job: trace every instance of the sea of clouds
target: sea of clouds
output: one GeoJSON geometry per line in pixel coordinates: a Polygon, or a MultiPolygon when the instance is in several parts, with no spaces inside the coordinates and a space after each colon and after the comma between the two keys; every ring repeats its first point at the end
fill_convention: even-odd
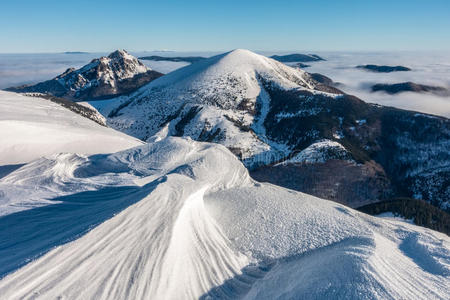
{"type": "Polygon", "coordinates": [[[442,97],[426,93],[422,94],[409,92],[392,95],[381,92],[372,93],[370,90],[372,85],[378,83],[397,83],[410,81],[415,83],[443,87],[450,89],[450,54],[441,52],[400,52],[364,53],[360,52],[350,53],[339,53],[325,52],[319,54],[328,60],[310,63],[311,67],[304,69],[312,73],[321,73],[342,84],[339,88],[346,92],[357,96],[367,102],[413,110],[450,117],[450,97],[442,97]],[[356,66],[366,64],[386,65],[395,66],[399,65],[409,67],[411,71],[403,72],[377,73],[355,68],[356,66]]]}
{"type": "MultiPolygon", "coordinates": [[[[420,84],[439,86],[450,88],[450,54],[441,52],[314,52],[327,59],[325,61],[306,63],[312,66],[304,70],[313,73],[320,73],[329,77],[340,84],[339,88],[346,92],[357,96],[363,100],[369,102],[450,117],[450,97],[442,97],[429,94],[405,93],[391,95],[381,92],[374,93],[370,92],[370,87],[377,83],[396,83],[410,81],[420,84]],[[366,64],[391,65],[400,65],[408,67],[413,70],[406,72],[377,73],[354,68],[358,65],[366,64]]],[[[55,53],[51,54],[0,54],[0,89],[18,85],[35,83],[53,78],[70,67],[78,68],[88,63],[94,58],[99,57],[108,53],[90,53],[76,54],[55,53]]],[[[157,71],[167,73],[188,64],[183,62],[151,61],[145,60],[144,64],[157,71]]],[[[160,55],[165,56],[210,56],[217,53],[206,52],[132,52],[133,55],[140,56],[160,55]]],[[[261,54],[270,55],[275,53],[261,52],[261,54]]]]}

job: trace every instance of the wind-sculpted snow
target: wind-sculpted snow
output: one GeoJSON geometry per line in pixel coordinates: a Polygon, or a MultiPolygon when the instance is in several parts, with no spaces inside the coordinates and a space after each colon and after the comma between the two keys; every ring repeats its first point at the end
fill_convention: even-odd
{"type": "Polygon", "coordinates": [[[371,217],[335,203],[283,188],[253,181],[245,168],[233,154],[223,146],[173,137],[154,137],[154,142],[114,154],[89,156],[64,155],[33,162],[13,172],[3,179],[2,184],[13,188],[15,184],[50,186],[53,193],[65,195],[48,199],[52,204],[0,217],[0,239],[0,295],[6,299],[30,298],[43,299],[160,299],[231,298],[260,299],[291,298],[314,299],[320,298],[397,299],[449,299],[450,241],[446,235],[405,223],[371,217]],[[91,187],[87,192],[84,187],[88,181],[91,187]]]}

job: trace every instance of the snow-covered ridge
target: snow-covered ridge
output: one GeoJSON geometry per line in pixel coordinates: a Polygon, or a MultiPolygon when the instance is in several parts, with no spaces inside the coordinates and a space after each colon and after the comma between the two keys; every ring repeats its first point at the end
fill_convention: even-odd
{"type": "Polygon", "coordinates": [[[0,91],[0,166],[4,165],[25,163],[44,156],[62,152],[74,152],[82,154],[108,153],[122,150],[142,144],[139,140],[109,128],[102,126],[63,107],[48,100],[37,97],[29,97],[15,93],[0,91]]]}
{"type": "Polygon", "coordinates": [[[450,241],[446,235],[412,225],[368,216],[341,205],[304,194],[251,180],[245,167],[224,146],[170,137],[159,141],[114,154],[82,158],[61,157],[30,164],[8,176],[5,185],[13,185],[39,177],[42,166],[48,163],[55,172],[45,180],[57,182],[55,190],[70,186],[77,187],[81,180],[101,183],[105,175],[125,180],[131,185],[125,189],[94,189],[88,194],[75,192],[73,196],[57,198],[60,203],[27,211],[25,215],[8,215],[8,233],[0,235],[4,247],[0,248],[0,274],[16,270],[0,280],[0,294],[7,299],[24,297],[102,299],[190,299],[204,297],[232,299],[319,298],[416,299],[449,299],[450,241]],[[49,230],[59,228],[62,236],[45,235],[47,231],[33,224],[44,216],[49,230]],[[101,207],[101,214],[86,214],[93,204],[101,207]],[[22,262],[36,255],[43,255],[21,267],[22,262]],[[113,209],[117,202],[129,203],[121,209],[113,209]],[[15,250],[14,255],[6,251],[12,244],[15,250]],[[39,244],[41,253],[36,253],[35,243],[39,244]],[[90,224],[100,224],[93,229],[90,224]],[[99,220],[98,216],[110,216],[99,220]],[[26,216],[27,222],[20,222],[26,216]]]}

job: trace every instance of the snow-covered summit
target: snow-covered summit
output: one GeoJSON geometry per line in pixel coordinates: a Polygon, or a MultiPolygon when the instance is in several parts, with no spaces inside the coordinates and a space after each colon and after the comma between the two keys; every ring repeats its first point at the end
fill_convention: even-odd
{"type": "Polygon", "coordinates": [[[23,86],[7,90],[18,92],[37,92],[70,99],[73,100],[81,100],[113,97],[117,95],[131,92],[154,79],[162,75],[152,70],[147,67],[135,57],[124,50],[117,50],[106,56],[94,59],[88,64],[79,69],[70,68],[53,79],[30,86],[23,86]]]}
{"type": "Polygon", "coordinates": [[[87,65],[81,69],[81,73],[90,72],[93,68],[97,73],[100,80],[109,81],[112,86],[114,83],[113,79],[117,80],[121,80],[132,77],[141,73],[144,73],[152,69],[147,67],[135,57],[131,55],[124,50],[116,50],[107,56],[92,60],[90,64],[87,65]]]}
{"type": "Polygon", "coordinates": [[[286,147],[266,139],[263,121],[269,110],[271,100],[266,90],[268,86],[286,90],[304,90],[313,93],[324,93],[314,89],[316,82],[310,78],[308,74],[301,70],[292,68],[274,60],[247,50],[238,49],[203,60],[170,73],[152,82],[117,104],[116,108],[103,113],[109,116],[109,125],[144,140],[155,134],[167,125],[169,135],[188,136],[194,139],[219,142],[230,148],[234,148],[243,159],[252,159],[263,153],[284,151],[286,147]]]}
{"type": "Polygon", "coordinates": [[[255,102],[261,91],[261,79],[287,89],[301,87],[312,89],[314,86],[302,70],[294,69],[267,57],[242,49],[238,49],[206,59],[173,72],[148,85],[145,89],[149,94],[160,89],[169,88],[176,100],[182,98],[192,102],[209,103],[226,109],[231,107],[235,108],[245,99],[255,102]]]}

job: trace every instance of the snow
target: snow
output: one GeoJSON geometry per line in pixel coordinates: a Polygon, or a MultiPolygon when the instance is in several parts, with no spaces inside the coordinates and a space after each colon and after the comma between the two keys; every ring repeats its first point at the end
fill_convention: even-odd
{"type": "Polygon", "coordinates": [[[109,56],[100,58],[98,61],[106,67],[102,68],[110,72],[111,79],[114,79],[116,74],[118,80],[122,80],[124,79],[133,77],[138,74],[146,72],[151,69],[147,67],[143,64],[135,57],[131,55],[127,52],[125,50],[119,49],[109,55],[109,56]],[[121,64],[120,59],[124,61],[125,68],[117,66],[121,64]],[[115,71],[115,75],[112,71],[115,71]]]}
{"type": "Polygon", "coordinates": [[[291,118],[302,116],[311,116],[316,115],[322,111],[322,109],[318,107],[314,107],[314,108],[299,110],[294,113],[290,112],[283,112],[279,113],[275,116],[277,120],[277,122],[280,122],[282,119],[291,118]]]}
{"type": "Polygon", "coordinates": [[[4,186],[21,183],[38,188],[40,179],[58,193],[73,187],[73,194],[54,199],[57,203],[0,218],[0,227],[8,225],[8,230],[0,231],[0,274],[6,275],[0,281],[0,294],[6,299],[26,298],[139,299],[243,298],[248,299],[298,298],[419,299],[448,299],[450,295],[450,240],[448,236],[409,224],[369,216],[336,203],[268,184],[253,181],[245,168],[229,150],[219,144],[201,143],[189,139],[166,137],[162,134],[151,143],[109,155],[79,156],[59,156],[30,163],[8,175],[3,181],[4,186]],[[100,184],[88,192],[77,192],[87,181],[100,184]],[[104,182],[115,176],[118,185],[105,189],[104,182]],[[43,174],[42,169],[54,171],[43,174]]]}
{"type": "Polygon", "coordinates": [[[359,126],[360,125],[366,124],[366,120],[364,119],[360,119],[362,120],[356,120],[356,122],[359,126]]]}
{"type": "Polygon", "coordinates": [[[177,70],[155,80],[138,90],[127,98],[117,98],[97,109],[108,118],[108,125],[128,134],[145,140],[157,133],[166,122],[170,122],[169,135],[178,135],[174,128],[190,110],[201,108],[192,120],[186,124],[183,134],[197,140],[205,130],[220,130],[221,135],[214,140],[230,148],[238,148],[242,159],[248,166],[271,157],[278,157],[287,151],[286,146],[266,138],[263,123],[270,107],[270,98],[263,85],[268,84],[285,90],[296,89],[308,90],[312,93],[322,93],[315,90],[314,84],[303,70],[291,68],[274,60],[247,50],[239,49],[203,60],[177,70]],[[255,113],[258,101],[261,107],[260,116],[255,113]],[[256,133],[246,130],[241,128],[252,128],[256,133]]]}
{"type": "Polygon", "coordinates": [[[413,219],[406,219],[401,216],[395,214],[391,212],[384,212],[386,213],[382,213],[375,216],[381,218],[383,218],[389,220],[405,222],[410,224],[414,224],[414,223],[413,219]]]}
{"type": "Polygon", "coordinates": [[[117,90],[117,83],[125,79],[131,78],[139,74],[141,74],[151,70],[136,58],[128,53],[124,50],[117,50],[107,56],[103,56],[99,58],[94,59],[89,63],[77,70],[73,68],[68,69],[64,73],[54,78],[66,89],[76,95],[83,91],[96,86],[106,85],[115,90],[117,90]]]}
{"type": "Polygon", "coordinates": [[[312,144],[303,150],[296,154],[291,158],[279,164],[302,163],[323,163],[331,159],[344,159],[351,160],[350,155],[343,145],[337,142],[325,139],[319,141],[312,144]]]}
{"type": "Polygon", "coordinates": [[[144,60],[140,61],[145,65],[153,70],[157,71],[161,73],[166,74],[171,72],[179,68],[184,67],[188,65],[190,65],[190,63],[186,62],[182,62],[164,61],[144,60]]]}
{"type": "Polygon", "coordinates": [[[40,157],[62,152],[71,152],[83,154],[111,153],[143,144],[136,139],[114,130],[100,125],[88,119],[78,115],[48,100],[34,97],[28,97],[14,93],[0,91],[0,145],[0,166],[14,164],[25,163],[40,157]]]}
{"type": "Polygon", "coordinates": [[[345,136],[342,131],[343,130],[337,130],[337,131],[333,133],[333,137],[336,139],[341,139],[345,137],[345,136]]]}

